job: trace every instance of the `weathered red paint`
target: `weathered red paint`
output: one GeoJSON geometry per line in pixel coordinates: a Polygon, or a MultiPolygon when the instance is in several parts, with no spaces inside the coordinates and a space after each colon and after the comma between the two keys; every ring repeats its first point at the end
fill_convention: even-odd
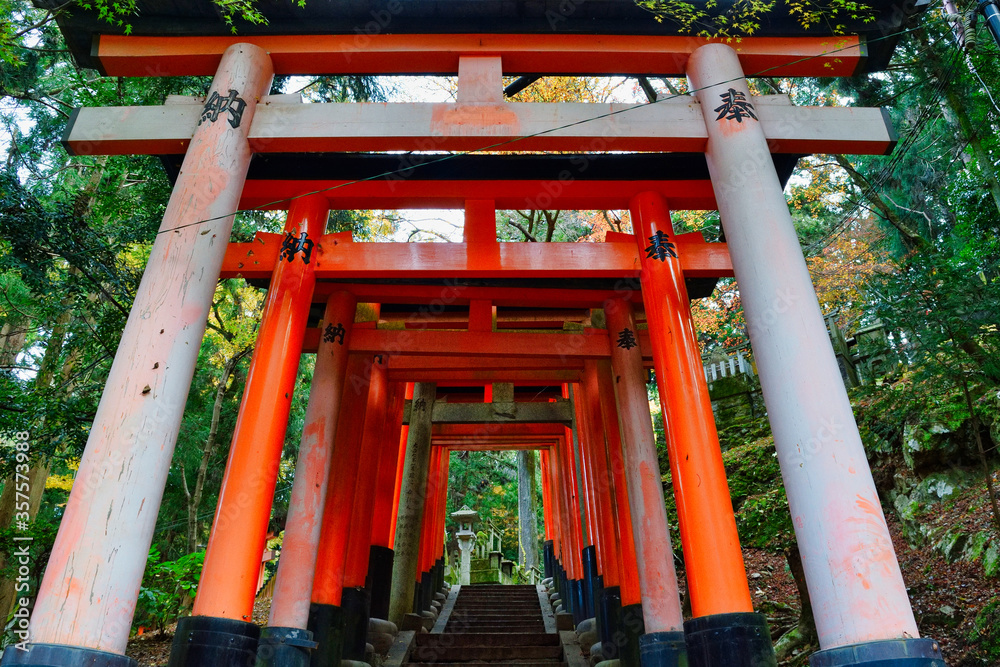
{"type": "Polygon", "coordinates": [[[211,91],[240,90],[247,104],[238,129],[223,120],[199,126],[188,149],[153,247],[107,380],[70,497],[34,605],[30,630],[32,642],[85,647],[120,654],[125,652],[137,598],[181,420],[232,223],[251,156],[247,138],[257,102],[269,90],[274,72],[265,50],[246,44],[233,44],[216,63],[211,91]]]}
{"type": "MultiPolygon", "coordinates": [[[[399,449],[397,466],[393,496],[393,502],[391,510],[389,540],[387,546],[394,549],[396,528],[405,461],[406,445],[408,437],[409,427],[401,424],[399,432],[399,449]]],[[[414,383],[411,381],[405,383],[405,400],[412,400],[414,391],[414,383]]],[[[391,365],[392,359],[389,360],[391,365]]]]}
{"type": "Polygon", "coordinates": [[[343,338],[321,341],[311,386],[289,508],[268,623],[271,627],[306,627],[315,571],[337,425],[349,358],[348,352],[356,305],[353,295],[339,291],[329,298],[323,320],[324,324],[343,327],[343,338]]]}
{"type": "Polygon", "coordinates": [[[392,526],[394,522],[395,486],[401,459],[400,453],[406,443],[400,439],[404,406],[405,384],[394,383],[390,386],[388,408],[386,412],[386,421],[383,433],[382,453],[380,457],[378,475],[375,485],[375,495],[372,524],[371,545],[391,548],[391,540],[392,526]]]}

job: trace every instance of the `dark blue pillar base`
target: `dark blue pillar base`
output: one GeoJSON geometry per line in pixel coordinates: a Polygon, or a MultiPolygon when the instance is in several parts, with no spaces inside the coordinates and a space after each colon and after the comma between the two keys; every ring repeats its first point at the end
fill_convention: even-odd
{"type": "Polygon", "coordinates": [[[252,623],[230,619],[204,616],[194,616],[180,619],[173,642],[167,667],[244,667],[255,662],[260,628],[252,623]]]}
{"type": "Polygon", "coordinates": [[[317,649],[311,654],[310,667],[338,667],[342,658],[343,648],[343,609],[339,606],[314,603],[310,607],[307,629],[311,632],[313,640],[317,642],[317,649]]]}
{"type": "Polygon", "coordinates": [[[370,613],[373,618],[387,619],[389,607],[394,554],[393,550],[386,547],[371,545],[370,550],[368,576],[371,604],[370,613]]]}
{"type": "Polygon", "coordinates": [[[574,625],[578,625],[588,618],[592,618],[586,612],[585,588],[586,588],[584,580],[580,579],[571,581],[571,588],[572,598],[571,611],[574,621],[574,625]]]}
{"type": "MultiPolygon", "coordinates": [[[[642,635],[639,640],[641,667],[685,667],[689,665],[685,640],[685,634],[681,632],[657,632],[642,635]]],[[[719,667],[723,665],[730,667],[727,663],[718,663],[719,667]]]]}
{"type": "Polygon", "coordinates": [[[619,656],[622,667],[641,667],[640,639],[645,633],[644,619],[641,602],[621,607],[621,627],[625,637],[624,644],[619,656]]]}
{"type": "Polygon", "coordinates": [[[258,643],[256,667],[309,667],[312,653],[318,645],[312,638],[312,633],[306,629],[286,627],[266,627],[261,630],[260,638],[258,643]]]}
{"type": "Polygon", "coordinates": [[[121,655],[87,648],[50,644],[26,644],[27,650],[18,649],[16,645],[8,646],[0,660],[0,666],[19,665],[43,667],[137,667],[138,663],[134,659],[121,655]]]}
{"type": "Polygon", "coordinates": [[[343,660],[349,660],[364,661],[366,651],[367,637],[370,614],[370,601],[367,589],[359,587],[343,588],[341,604],[343,612],[343,660]]]}
{"type": "Polygon", "coordinates": [[[615,586],[602,589],[599,601],[598,617],[600,618],[600,636],[604,658],[608,660],[621,659],[626,639],[622,626],[622,615],[620,587],[615,586]]]}
{"type": "Polygon", "coordinates": [[[912,638],[861,643],[819,651],[810,658],[810,667],[946,667],[938,642],[927,638],[912,638]]]}
{"type": "Polygon", "coordinates": [[[588,618],[595,617],[595,602],[597,598],[597,593],[596,580],[599,575],[597,563],[596,548],[594,545],[586,546],[582,551],[583,579],[584,587],[583,610],[584,618],[588,618]]]}
{"type": "Polygon", "coordinates": [[[745,612],[712,615],[692,619],[684,623],[689,658],[691,667],[713,667],[720,664],[729,667],[776,667],[777,664],[766,619],[763,614],[745,612]]]}

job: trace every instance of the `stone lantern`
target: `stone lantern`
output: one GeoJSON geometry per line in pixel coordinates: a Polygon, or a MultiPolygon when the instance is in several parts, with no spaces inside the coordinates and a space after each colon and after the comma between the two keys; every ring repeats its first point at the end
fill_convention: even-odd
{"type": "Polygon", "coordinates": [[[470,585],[471,556],[476,540],[476,534],[473,529],[473,525],[479,521],[479,516],[477,512],[464,505],[461,509],[451,514],[452,518],[459,524],[459,529],[456,534],[461,554],[459,584],[464,585],[470,585]]]}

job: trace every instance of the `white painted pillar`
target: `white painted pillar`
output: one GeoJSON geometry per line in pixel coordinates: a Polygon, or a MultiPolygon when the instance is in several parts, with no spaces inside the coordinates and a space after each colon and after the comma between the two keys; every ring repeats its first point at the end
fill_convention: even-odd
{"type": "Polygon", "coordinates": [[[706,156],[746,315],[746,320],[771,424],[808,585],[822,649],[866,642],[919,636],[857,427],[783,193],[735,51],[722,43],[699,48],[688,61],[688,75],[703,112],[708,132],[706,156]]]}
{"type": "Polygon", "coordinates": [[[58,644],[124,654],[140,585],[174,447],[214,293],[251,156],[247,137],[258,100],[269,92],[274,70],[265,51],[253,45],[236,44],[225,50],[210,91],[221,96],[217,106],[209,106],[189,145],[112,366],[37,598],[30,627],[32,644],[58,644]],[[231,90],[237,93],[226,106],[231,90]]]}

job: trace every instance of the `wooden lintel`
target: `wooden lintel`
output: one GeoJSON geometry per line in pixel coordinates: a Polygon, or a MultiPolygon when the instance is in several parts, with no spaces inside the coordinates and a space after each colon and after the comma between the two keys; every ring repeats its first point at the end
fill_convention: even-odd
{"type": "MultiPolygon", "coordinates": [[[[506,424],[521,423],[530,424],[553,423],[571,426],[573,422],[573,406],[569,401],[546,402],[472,403],[451,403],[438,401],[433,406],[431,423],[450,424],[506,424]]],[[[412,406],[411,402],[407,401],[404,411],[403,424],[408,425],[412,406]]]]}
{"type": "MultiPolygon", "coordinates": [[[[616,75],[684,76],[689,54],[711,40],[692,36],[593,35],[551,34],[543,35],[493,34],[360,34],[197,36],[135,36],[101,35],[93,53],[108,76],[209,76],[214,74],[224,49],[237,42],[248,42],[263,47],[269,54],[277,74],[456,74],[461,55],[500,55],[506,74],[616,75]]],[[[834,37],[748,37],[725,41],[736,50],[747,76],[765,72],[767,76],[852,76],[862,63],[866,53],[857,35],[834,37]]]]}
{"type": "MultiPolygon", "coordinates": [[[[633,242],[575,243],[498,243],[492,250],[464,243],[374,243],[345,241],[342,235],[326,235],[318,240],[313,252],[316,280],[331,279],[344,280],[377,278],[418,279],[513,278],[636,278],[640,269],[637,244],[633,242]]],[[[242,277],[249,280],[269,279],[275,267],[283,237],[278,234],[259,233],[251,243],[229,244],[220,276],[224,278],[242,277]]],[[[727,277],[734,275],[726,243],[706,243],[699,232],[674,237],[685,278],[727,277]]],[[[452,297],[450,288],[444,287],[442,297],[452,297]]]]}
{"type": "MultiPolygon", "coordinates": [[[[451,103],[342,103],[288,104],[284,99],[257,107],[250,133],[251,148],[258,153],[389,151],[642,151],[703,152],[708,138],[700,104],[688,97],[654,104],[546,103],[455,104],[451,103]]],[[[772,153],[803,154],[815,153],[886,154],[895,144],[894,136],[881,108],[801,107],[789,104],[784,96],[752,98],[772,153]]],[[[201,105],[177,104],[144,107],[86,107],[73,115],[63,143],[71,153],[82,155],[115,154],[183,154],[199,122],[201,105]]]]}

